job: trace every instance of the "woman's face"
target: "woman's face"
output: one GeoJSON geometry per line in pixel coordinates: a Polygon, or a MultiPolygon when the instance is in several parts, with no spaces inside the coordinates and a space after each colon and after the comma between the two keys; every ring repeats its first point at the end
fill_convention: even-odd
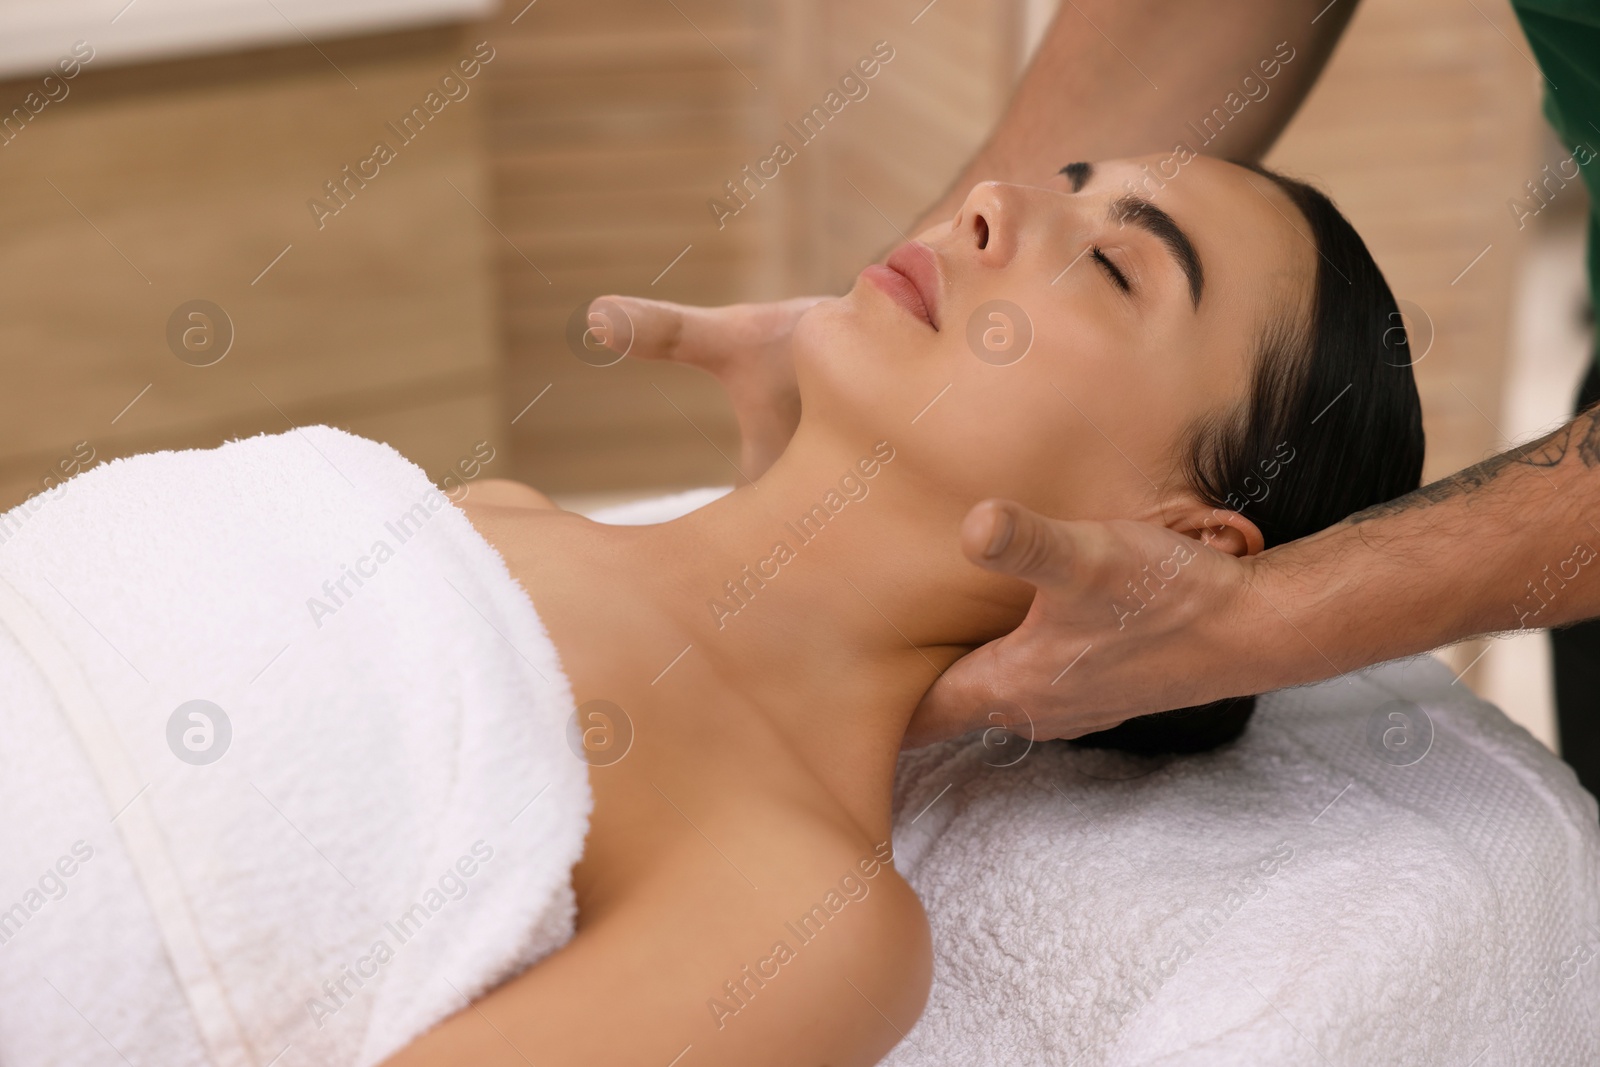
{"type": "Polygon", "coordinates": [[[925,480],[927,489],[965,502],[998,495],[1060,517],[1125,517],[1169,521],[1175,498],[1175,463],[1184,431],[1202,414],[1226,412],[1246,395],[1257,341],[1275,314],[1298,326],[1308,308],[1317,255],[1298,210],[1274,182],[1234,165],[1202,157],[1188,160],[1171,179],[1173,160],[1155,157],[1070,166],[1040,186],[987,182],[974,187],[952,221],[931,228],[861,275],[847,296],[820,304],[802,319],[794,340],[805,422],[894,444],[900,474],[925,480]]]}

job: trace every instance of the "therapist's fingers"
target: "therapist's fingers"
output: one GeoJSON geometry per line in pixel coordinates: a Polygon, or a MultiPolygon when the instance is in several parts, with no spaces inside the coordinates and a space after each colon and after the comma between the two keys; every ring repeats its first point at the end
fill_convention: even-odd
{"type": "Polygon", "coordinates": [[[959,536],[963,552],[975,565],[1031,583],[1037,590],[1031,609],[1017,630],[973,651],[946,670],[921,700],[907,731],[905,747],[916,747],[978,729],[1000,726],[1039,740],[1078,736],[1114,723],[1063,720],[1050,692],[1052,677],[1060,674],[1062,654],[1079,652],[1094,624],[1084,617],[1108,610],[1110,579],[1103,577],[1131,566],[1137,571],[1138,549],[1119,543],[1103,523],[1054,521],[1011,501],[991,498],[973,507],[963,521],[959,536]],[[1123,568],[1116,567],[1116,557],[1123,557],[1123,568]]]}
{"type": "Polygon", "coordinates": [[[682,361],[711,370],[726,358],[728,347],[721,308],[705,308],[627,296],[605,295],[592,300],[589,310],[589,323],[595,337],[608,348],[634,358],[682,361]]]}
{"type": "Polygon", "coordinates": [[[1110,727],[1134,715],[1184,705],[1184,679],[1218,659],[1216,635],[1225,631],[1231,608],[1251,588],[1249,563],[1166,527],[1134,521],[1060,521],[1041,516],[1009,500],[986,500],[969,511],[959,532],[963,551],[974,564],[1034,586],[1029,610],[1016,629],[955,662],[924,695],[908,727],[907,748],[998,725],[1038,740],[1076,737],[1110,727]]]}
{"type": "Polygon", "coordinates": [[[1022,579],[1036,586],[1066,584],[1090,567],[1101,563],[1109,545],[1094,543],[1094,523],[1069,523],[1044,517],[1014,502],[990,498],[973,507],[964,519],[960,533],[962,551],[972,562],[987,569],[1022,579]]]}
{"type": "Polygon", "coordinates": [[[796,325],[804,313],[826,297],[809,296],[764,303],[750,303],[707,308],[611,294],[592,301],[589,312],[592,335],[612,349],[633,358],[670,361],[698,367],[716,377],[726,391],[737,418],[741,439],[740,473],[747,479],[757,478],[783,453],[799,422],[800,400],[791,344],[796,325]]]}
{"type": "Polygon", "coordinates": [[[767,363],[773,350],[786,350],[795,323],[803,312],[823,297],[805,297],[782,301],[705,307],[620,295],[598,296],[590,305],[591,325],[599,323],[604,331],[595,336],[609,348],[637,359],[674,361],[700,367],[722,378],[748,364],[767,363]]]}
{"type": "MultiPolygon", "coordinates": [[[[923,696],[913,715],[902,743],[903,748],[919,747],[992,726],[1011,726],[1008,722],[996,720],[1014,717],[1026,720],[1026,713],[1007,717],[1006,712],[1020,707],[1013,699],[1025,686],[1015,672],[1020,665],[1005,647],[1006,637],[969,653],[946,670],[923,696]]],[[[1018,732],[1026,736],[1032,732],[1019,724],[1018,732]]]]}
{"type": "Polygon", "coordinates": [[[1155,524],[1128,520],[1059,520],[1046,517],[1009,500],[990,499],[975,505],[964,519],[960,533],[962,551],[972,562],[991,571],[1024,580],[1039,591],[1028,620],[1039,623],[1041,614],[1090,629],[1117,623],[1118,613],[1111,605],[1129,598],[1130,583],[1149,578],[1152,571],[1183,570],[1189,561],[1204,556],[1209,564],[1230,557],[1191,536],[1155,524]]]}
{"type": "Polygon", "coordinates": [[[1128,716],[1118,713],[1092,712],[1072,715],[1070,705],[1063,706],[1051,684],[1087,647],[1075,634],[1047,632],[1032,615],[1018,631],[978,648],[949,667],[921,698],[907,729],[901,748],[919,747],[974,731],[999,727],[1034,741],[1067,739],[1115,726],[1128,716]]]}

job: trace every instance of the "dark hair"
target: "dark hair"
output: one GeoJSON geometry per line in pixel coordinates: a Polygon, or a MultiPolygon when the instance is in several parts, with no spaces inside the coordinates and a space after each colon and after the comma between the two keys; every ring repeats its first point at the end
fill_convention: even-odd
{"type": "MultiPolygon", "coordinates": [[[[1203,417],[1191,426],[1183,444],[1184,479],[1207,503],[1242,514],[1259,528],[1268,548],[1312,534],[1364,509],[1416,489],[1420,485],[1425,443],[1408,337],[1394,296],[1360,236],[1322,191],[1254,164],[1239,164],[1274,182],[1296,205],[1318,255],[1308,324],[1295,323],[1289,314],[1274,317],[1261,334],[1248,397],[1230,411],[1203,417]]],[[[1203,751],[1239,737],[1254,710],[1254,695],[1130,719],[1119,726],[1077,739],[1077,744],[1147,753],[1203,751]]]]}

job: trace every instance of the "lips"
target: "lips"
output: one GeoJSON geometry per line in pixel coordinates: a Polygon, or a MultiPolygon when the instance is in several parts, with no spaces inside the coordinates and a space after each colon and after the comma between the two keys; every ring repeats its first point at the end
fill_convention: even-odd
{"type": "Polygon", "coordinates": [[[896,248],[887,258],[884,264],[874,264],[867,267],[862,274],[913,315],[925,322],[937,331],[939,327],[939,305],[940,277],[935,256],[931,248],[918,242],[908,242],[896,248]]]}

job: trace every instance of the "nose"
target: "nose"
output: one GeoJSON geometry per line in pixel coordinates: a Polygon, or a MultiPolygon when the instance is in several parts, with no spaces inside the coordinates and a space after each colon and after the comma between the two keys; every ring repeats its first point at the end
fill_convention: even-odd
{"type": "Polygon", "coordinates": [[[953,231],[962,238],[981,264],[999,268],[1009,263],[1016,251],[1017,216],[1020,208],[1015,186],[989,180],[974,186],[958,211],[953,224],[953,231]]]}

